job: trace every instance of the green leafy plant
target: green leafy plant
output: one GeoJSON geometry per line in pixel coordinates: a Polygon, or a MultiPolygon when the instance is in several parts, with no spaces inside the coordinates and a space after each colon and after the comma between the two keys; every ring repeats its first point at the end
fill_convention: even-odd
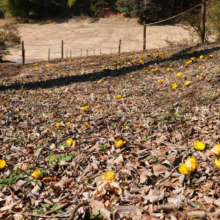
{"type": "Polygon", "coordinates": [[[54,162],[57,163],[61,161],[69,161],[75,156],[77,155],[75,154],[68,153],[68,155],[65,154],[55,155],[53,153],[51,154],[45,159],[48,163],[50,167],[54,162]]]}
{"type": "Polygon", "coordinates": [[[106,143],[100,147],[103,151],[104,150],[107,148],[108,144],[106,143]]]}
{"type": "Polygon", "coordinates": [[[2,179],[4,178],[0,179],[0,187],[1,185],[5,187],[6,186],[10,186],[16,184],[17,180],[23,176],[23,172],[22,174],[20,171],[16,171],[12,173],[9,177],[10,178],[2,179]]]}
{"type": "Polygon", "coordinates": [[[3,104],[6,108],[7,104],[7,100],[4,100],[3,104]]]}
{"type": "Polygon", "coordinates": [[[142,140],[145,141],[147,141],[147,137],[145,135],[142,140]]]}
{"type": "Polygon", "coordinates": [[[103,220],[101,219],[103,219],[102,213],[101,215],[99,211],[96,211],[92,214],[91,219],[103,220]]]}

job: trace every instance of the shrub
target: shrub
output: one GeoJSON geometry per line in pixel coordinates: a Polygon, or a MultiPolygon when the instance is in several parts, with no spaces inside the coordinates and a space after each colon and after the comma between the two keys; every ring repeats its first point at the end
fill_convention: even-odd
{"type": "Polygon", "coordinates": [[[19,36],[17,27],[15,25],[11,24],[7,24],[3,26],[3,27],[0,31],[0,59],[2,60],[3,57],[10,54],[10,49],[18,49],[20,45],[21,39],[20,41],[20,36],[19,36]]]}

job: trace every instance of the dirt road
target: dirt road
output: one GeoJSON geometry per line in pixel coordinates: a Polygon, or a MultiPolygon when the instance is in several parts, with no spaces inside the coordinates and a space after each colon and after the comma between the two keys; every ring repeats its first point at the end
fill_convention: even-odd
{"type": "MultiPolygon", "coordinates": [[[[137,22],[137,19],[102,18],[94,21],[91,19],[81,20],[77,21],[72,19],[49,23],[50,24],[19,24],[19,31],[25,46],[26,61],[47,60],[48,58],[48,49],[50,49],[50,59],[60,58],[61,50],[61,40],[64,40],[64,57],[70,56],[70,51],[72,56],[80,56],[82,47],[82,55],[86,55],[88,50],[88,55],[99,54],[101,49],[101,53],[116,53],[118,50],[118,43],[120,38],[122,41],[122,52],[126,52],[136,50],[142,50],[143,44],[143,26],[137,22]],[[67,53],[67,48],[68,50],[68,56],[67,53]]],[[[165,40],[167,39],[180,42],[185,38],[189,39],[189,35],[188,31],[178,24],[168,25],[161,24],[163,25],[151,26],[147,26],[147,43],[146,48],[152,49],[153,48],[160,48],[168,45],[165,40]]],[[[21,51],[13,51],[12,55],[6,57],[7,60],[21,60],[21,51]]]]}

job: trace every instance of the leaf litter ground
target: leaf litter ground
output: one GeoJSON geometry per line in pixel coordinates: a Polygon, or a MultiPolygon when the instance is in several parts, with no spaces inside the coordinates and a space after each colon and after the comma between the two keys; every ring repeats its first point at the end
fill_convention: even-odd
{"type": "Polygon", "coordinates": [[[166,48],[144,52],[136,52],[74,58],[23,65],[4,63],[0,65],[0,124],[0,159],[6,160],[6,166],[0,170],[0,219],[120,219],[218,219],[220,202],[219,193],[219,168],[215,166],[215,158],[210,149],[220,141],[219,129],[220,123],[220,82],[219,49],[218,44],[206,44],[187,47],[166,48]],[[194,156],[198,164],[197,170],[187,175],[180,174],[178,167],[190,156],[194,156]],[[205,143],[205,151],[195,151],[194,144],[197,139],[205,143]],[[102,176],[107,171],[114,171],[113,180],[105,181],[102,176]],[[117,147],[114,142],[120,140],[123,146],[117,147]],[[39,169],[40,177],[31,175],[39,169]],[[69,138],[73,140],[70,146],[66,142],[69,138]],[[87,111],[82,110],[86,105],[87,111]],[[172,88],[176,83],[176,89],[172,88]]]}

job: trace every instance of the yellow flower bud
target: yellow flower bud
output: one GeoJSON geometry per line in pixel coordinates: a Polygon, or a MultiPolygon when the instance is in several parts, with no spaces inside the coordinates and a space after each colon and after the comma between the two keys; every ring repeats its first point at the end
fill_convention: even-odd
{"type": "Polygon", "coordinates": [[[81,108],[82,111],[86,111],[87,110],[87,106],[85,106],[81,108]]]}
{"type": "Polygon", "coordinates": [[[177,75],[177,77],[181,77],[181,73],[177,73],[176,77],[177,75]]]}
{"type": "Polygon", "coordinates": [[[219,143],[215,145],[211,151],[217,156],[220,156],[220,143],[219,143]]]}
{"type": "Polygon", "coordinates": [[[115,145],[118,147],[122,147],[126,142],[127,141],[120,140],[119,141],[115,141],[115,145]]]}
{"type": "Polygon", "coordinates": [[[194,144],[195,149],[198,150],[204,150],[205,148],[205,144],[202,142],[198,141],[197,140],[194,144]]]}
{"type": "Polygon", "coordinates": [[[66,142],[70,147],[73,143],[73,139],[71,138],[67,140],[66,142]]]}
{"type": "Polygon", "coordinates": [[[102,175],[102,178],[106,180],[104,181],[110,181],[114,180],[115,176],[115,175],[114,171],[107,171],[106,173],[102,175]]]}
{"type": "Polygon", "coordinates": [[[196,170],[197,166],[197,162],[195,157],[188,157],[186,161],[185,162],[185,166],[187,170],[187,171],[192,172],[196,170]]]}
{"type": "Polygon", "coordinates": [[[185,175],[190,173],[186,168],[185,164],[181,164],[179,167],[179,172],[185,175]]]}
{"type": "Polygon", "coordinates": [[[216,157],[215,161],[215,165],[219,168],[220,168],[220,159],[217,159],[216,157]]]}
{"type": "Polygon", "coordinates": [[[56,123],[56,127],[59,128],[61,125],[61,123],[56,123]]]}
{"type": "Polygon", "coordinates": [[[65,142],[70,146],[73,144],[73,139],[69,139],[65,142]]]}
{"type": "Polygon", "coordinates": [[[177,88],[177,84],[172,84],[172,89],[176,89],[177,88]]]}
{"type": "Polygon", "coordinates": [[[0,160],[0,169],[3,169],[6,165],[6,164],[5,160],[0,160]]]}
{"type": "Polygon", "coordinates": [[[32,175],[33,177],[37,179],[41,179],[41,175],[40,170],[38,170],[34,171],[34,173],[32,175]]]}

